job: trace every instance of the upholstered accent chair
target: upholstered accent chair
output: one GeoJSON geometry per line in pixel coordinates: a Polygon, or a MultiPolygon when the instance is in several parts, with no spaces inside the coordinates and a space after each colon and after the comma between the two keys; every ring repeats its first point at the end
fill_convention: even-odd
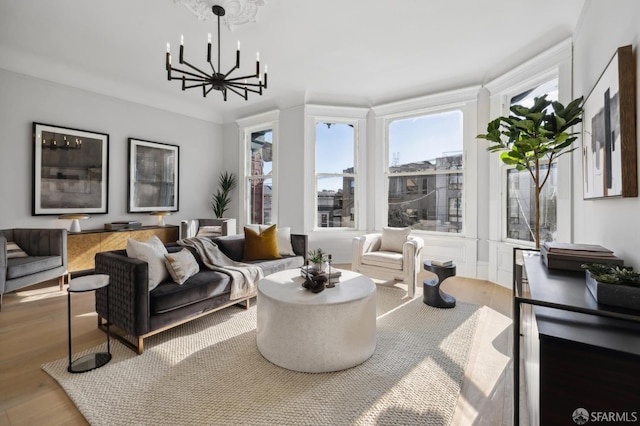
{"type": "Polygon", "coordinates": [[[0,310],[2,305],[2,294],[48,280],[58,278],[61,291],[63,289],[64,279],[67,273],[67,229],[14,229],[0,230],[0,310]]]}
{"type": "Polygon", "coordinates": [[[417,277],[421,267],[421,254],[424,244],[423,239],[410,235],[410,228],[383,228],[382,233],[374,233],[354,238],[352,247],[353,251],[352,258],[352,270],[373,278],[400,280],[408,285],[408,296],[414,298],[418,279],[417,277]]]}
{"type": "Polygon", "coordinates": [[[232,235],[237,235],[237,228],[236,219],[232,218],[216,218],[214,219],[194,219],[181,221],[181,234],[180,238],[189,238],[199,236],[207,236],[212,237],[232,235]]]}

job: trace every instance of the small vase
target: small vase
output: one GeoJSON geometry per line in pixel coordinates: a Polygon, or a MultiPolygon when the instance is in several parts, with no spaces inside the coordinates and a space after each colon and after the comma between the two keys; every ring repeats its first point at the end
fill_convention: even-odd
{"type": "Polygon", "coordinates": [[[317,272],[322,273],[326,272],[327,266],[328,266],[327,262],[321,262],[319,263],[313,263],[313,267],[317,272]]]}

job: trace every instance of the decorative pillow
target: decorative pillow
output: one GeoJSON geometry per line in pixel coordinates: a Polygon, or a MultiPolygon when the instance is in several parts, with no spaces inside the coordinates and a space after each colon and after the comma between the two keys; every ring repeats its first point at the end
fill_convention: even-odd
{"type": "Polygon", "coordinates": [[[222,232],[222,227],[220,226],[200,226],[196,235],[196,237],[213,237],[220,236],[222,232]]]}
{"type": "Polygon", "coordinates": [[[291,242],[291,236],[290,227],[285,227],[279,228],[275,225],[257,225],[249,224],[251,225],[246,225],[246,227],[256,232],[261,233],[266,229],[271,226],[276,226],[276,231],[278,248],[280,256],[295,256],[291,242]]]}
{"type": "Polygon", "coordinates": [[[194,256],[189,250],[185,248],[176,253],[169,253],[164,255],[165,264],[170,275],[175,282],[180,285],[184,283],[188,278],[199,272],[200,268],[194,256]]]}
{"type": "Polygon", "coordinates": [[[168,253],[162,241],[156,236],[153,236],[145,242],[140,242],[130,238],[128,239],[126,248],[127,256],[147,262],[148,266],[149,291],[153,290],[160,283],[169,277],[169,275],[164,260],[164,255],[168,253]]]}
{"type": "Polygon", "coordinates": [[[244,244],[244,260],[271,260],[281,258],[278,248],[276,229],[276,225],[275,224],[258,233],[249,227],[244,228],[245,239],[244,244]]]}
{"type": "Polygon", "coordinates": [[[17,243],[13,242],[7,242],[7,259],[23,257],[28,257],[27,253],[22,250],[18,245],[17,243]]]}
{"type": "Polygon", "coordinates": [[[403,245],[407,240],[411,230],[410,228],[401,228],[383,227],[382,232],[380,251],[403,252],[403,245]]]}

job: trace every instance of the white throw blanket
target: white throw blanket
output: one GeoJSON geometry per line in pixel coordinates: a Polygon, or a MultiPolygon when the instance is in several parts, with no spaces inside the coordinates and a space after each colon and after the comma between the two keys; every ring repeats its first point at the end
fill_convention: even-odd
{"type": "Polygon", "coordinates": [[[261,268],[250,264],[235,261],[226,256],[211,239],[199,237],[194,237],[176,241],[179,245],[194,248],[197,252],[206,266],[210,269],[226,273],[232,277],[230,297],[232,300],[245,297],[254,296],[257,292],[257,283],[264,275],[261,268]]]}

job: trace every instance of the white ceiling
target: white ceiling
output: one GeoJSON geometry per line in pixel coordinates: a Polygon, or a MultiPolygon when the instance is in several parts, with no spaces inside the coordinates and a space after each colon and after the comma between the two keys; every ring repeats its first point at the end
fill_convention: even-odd
{"type": "Polygon", "coordinates": [[[255,95],[245,101],[231,94],[226,104],[219,93],[211,92],[205,99],[197,88],[182,93],[178,81],[167,82],[164,64],[167,41],[172,43],[175,60],[181,33],[185,38],[185,58],[195,65],[205,65],[206,33],[211,32],[216,43],[216,21],[200,21],[183,6],[167,0],[0,0],[0,68],[216,122],[225,121],[275,108],[285,108],[306,102],[356,106],[369,106],[487,82],[558,42],[570,37],[579,19],[584,0],[393,0],[267,0],[258,12],[256,22],[237,27],[232,31],[223,26],[221,30],[223,68],[233,63],[237,39],[242,43],[242,71],[252,72],[256,50],[269,68],[269,88],[262,97],[255,95]]]}

